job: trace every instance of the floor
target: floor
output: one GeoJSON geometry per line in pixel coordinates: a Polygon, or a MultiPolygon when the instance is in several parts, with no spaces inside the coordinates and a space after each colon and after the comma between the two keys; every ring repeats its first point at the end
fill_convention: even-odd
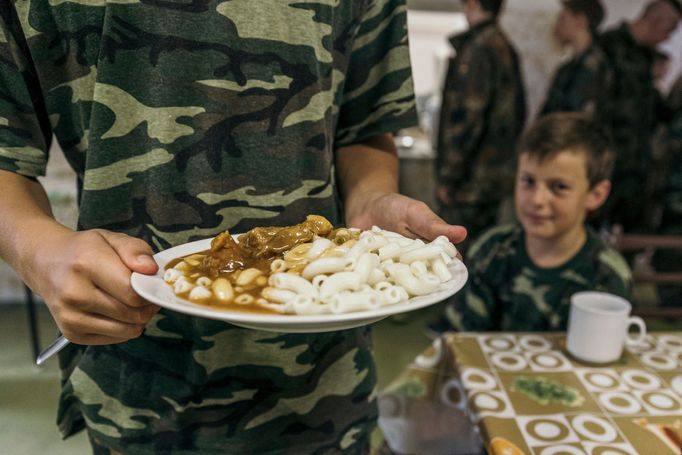
{"type": "MultiPolygon", "coordinates": [[[[0,305],[0,366],[0,439],[2,447],[11,449],[8,453],[20,455],[36,455],[40,454],[61,455],[77,455],[90,453],[87,440],[84,434],[62,441],[57,431],[55,423],[57,396],[59,392],[59,375],[56,360],[52,359],[39,368],[33,364],[29,340],[29,333],[26,308],[22,305],[6,305],[0,305]]],[[[41,343],[46,346],[56,333],[56,329],[47,310],[42,307],[39,313],[41,343]]]]}
{"type": "MultiPolygon", "coordinates": [[[[2,452],[14,455],[84,455],[90,453],[87,437],[82,433],[63,442],[54,424],[59,390],[59,376],[56,359],[51,359],[39,368],[33,364],[29,340],[29,333],[26,308],[22,305],[0,305],[0,379],[0,445],[2,452]],[[11,447],[11,451],[4,450],[11,447]]],[[[396,376],[420,352],[430,344],[423,331],[424,324],[438,308],[428,309],[379,322],[375,325],[374,336],[380,387],[396,376]],[[396,339],[400,344],[400,348],[396,350],[396,339]]],[[[56,334],[56,328],[47,310],[41,304],[39,314],[41,345],[46,346],[56,334]]]]}

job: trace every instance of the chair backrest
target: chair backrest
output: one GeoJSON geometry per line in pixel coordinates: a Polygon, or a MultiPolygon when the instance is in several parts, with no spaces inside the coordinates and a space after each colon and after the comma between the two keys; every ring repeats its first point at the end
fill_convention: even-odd
{"type": "MultiPolygon", "coordinates": [[[[682,261],[678,270],[672,270],[661,271],[656,269],[653,257],[656,251],[663,250],[675,251],[682,255],[682,235],[653,235],[624,233],[620,226],[615,226],[611,231],[602,235],[610,245],[623,254],[629,261],[633,276],[633,283],[635,287],[649,287],[656,290],[655,286],[662,285],[680,287],[682,292],[682,261]]],[[[633,313],[645,317],[652,317],[668,319],[673,318],[682,318],[682,307],[678,306],[668,307],[637,305],[635,301],[633,313]]]]}

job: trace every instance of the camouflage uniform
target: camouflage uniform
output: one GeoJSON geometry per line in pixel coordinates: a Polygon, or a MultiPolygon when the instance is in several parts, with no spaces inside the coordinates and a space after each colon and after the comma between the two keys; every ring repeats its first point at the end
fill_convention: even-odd
{"type": "Polygon", "coordinates": [[[604,52],[594,43],[584,51],[559,67],[550,86],[545,103],[541,111],[541,115],[553,112],[584,112],[603,122],[607,122],[610,115],[608,89],[612,85],[613,72],[604,52]]]}
{"type": "Polygon", "coordinates": [[[452,206],[440,208],[441,215],[449,222],[466,226],[469,231],[469,238],[474,238],[484,229],[496,223],[499,204],[513,191],[515,146],[525,120],[525,94],[517,54],[507,38],[494,21],[479,24],[463,34],[454,36],[449,40],[456,51],[456,56],[450,61],[443,91],[436,162],[438,181],[441,186],[447,186],[451,190],[452,206]]]}
{"type": "Polygon", "coordinates": [[[468,263],[470,278],[463,291],[446,307],[446,314],[451,324],[458,330],[481,331],[492,330],[515,331],[534,331],[565,330],[568,320],[570,296],[578,291],[597,290],[609,292],[628,298],[631,280],[629,268],[619,253],[606,245],[591,228],[587,227],[587,241],[577,254],[563,265],[552,268],[541,268],[535,265],[527,255],[523,228],[517,224],[509,224],[490,229],[471,248],[468,263]]]}
{"type": "Polygon", "coordinates": [[[653,50],[638,44],[631,35],[625,23],[619,27],[603,34],[600,41],[602,48],[608,57],[614,70],[613,84],[609,93],[611,100],[611,112],[610,123],[617,156],[612,181],[612,190],[603,212],[607,222],[622,224],[626,232],[644,232],[651,229],[645,217],[647,201],[642,195],[646,193],[648,171],[652,165],[651,142],[656,122],[656,90],[653,83],[651,71],[654,55],[653,50]]]}
{"type": "MultiPolygon", "coordinates": [[[[680,77],[671,89],[668,99],[668,104],[677,112],[667,131],[666,139],[667,171],[663,194],[663,211],[659,233],[667,235],[682,235],[682,77],[680,77]]],[[[682,272],[682,254],[678,251],[665,249],[656,251],[653,259],[653,263],[656,270],[662,272],[682,272]]],[[[658,290],[661,304],[668,306],[682,306],[682,287],[673,285],[659,285],[658,290]]]]}
{"type": "MultiPolygon", "coordinates": [[[[226,229],[239,233],[258,225],[297,224],[309,213],[324,215],[337,224],[343,219],[333,169],[334,149],[416,124],[406,33],[406,7],[403,0],[368,1],[195,0],[191,1],[105,0],[14,1],[0,3],[0,168],[33,178],[44,174],[50,137],[53,131],[78,176],[80,210],[79,229],[104,228],[144,239],[157,251],[182,243],[212,236],[226,229]]],[[[163,310],[149,324],[143,337],[118,345],[69,348],[62,353],[63,387],[57,423],[65,437],[87,427],[100,444],[127,454],[168,453],[364,453],[375,418],[375,372],[368,328],[318,334],[281,334],[242,329],[223,322],[191,317],[163,310]]]]}

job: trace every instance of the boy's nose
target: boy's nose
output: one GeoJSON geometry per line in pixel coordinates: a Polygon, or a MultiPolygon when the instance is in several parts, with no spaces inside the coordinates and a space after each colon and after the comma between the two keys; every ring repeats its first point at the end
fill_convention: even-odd
{"type": "Polygon", "coordinates": [[[533,191],[531,195],[531,201],[536,205],[542,205],[546,203],[548,199],[549,195],[548,189],[541,185],[538,185],[533,191]]]}

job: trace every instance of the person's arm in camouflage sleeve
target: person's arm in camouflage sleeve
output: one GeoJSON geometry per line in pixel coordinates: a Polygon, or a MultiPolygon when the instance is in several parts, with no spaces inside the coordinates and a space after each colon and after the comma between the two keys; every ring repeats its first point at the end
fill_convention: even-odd
{"type": "Polygon", "coordinates": [[[130,272],[154,273],[157,267],[150,257],[151,251],[144,242],[122,235],[102,231],[76,232],[60,224],[53,218],[46,192],[35,177],[44,175],[51,132],[44,103],[39,95],[38,80],[26,55],[26,42],[21,32],[16,15],[11,6],[0,7],[0,187],[3,193],[0,199],[0,257],[13,267],[32,290],[44,298],[62,333],[73,342],[87,344],[104,344],[122,341],[138,336],[142,332],[144,325],[158,309],[139,298],[129,285],[130,272]]]}
{"type": "Polygon", "coordinates": [[[468,168],[476,154],[485,130],[486,114],[493,100],[494,89],[491,75],[494,74],[494,58],[485,48],[473,47],[464,54],[456,69],[459,73],[456,78],[461,85],[454,88],[457,95],[452,101],[449,111],[442,113],[443,124],[441,133],[442,137],[441,144],[442,150],[437,151],[441,157],[441,165],[438,171],[438,196],[442,203],[452,204],[452,191],[456,191],[457,186],[468,174],[468,168]]]}
{"type": "Polygon", "coordinates": [[[353,48],[342,97],[335,141],[335,162],[337,178],[344,201],[345,221],[348,226],[368,229],[375,225],[412,237],[431,239],[443,234],[456,243],[464,239],[466,231],[462,226],[450,226],[432,212],[424,203],[398,194],[398,158],[391,132],[416,125],[417,121],[406,30],[406,6],[404,0],[383,0],[368,5],[353,43],[353,48]]]}

